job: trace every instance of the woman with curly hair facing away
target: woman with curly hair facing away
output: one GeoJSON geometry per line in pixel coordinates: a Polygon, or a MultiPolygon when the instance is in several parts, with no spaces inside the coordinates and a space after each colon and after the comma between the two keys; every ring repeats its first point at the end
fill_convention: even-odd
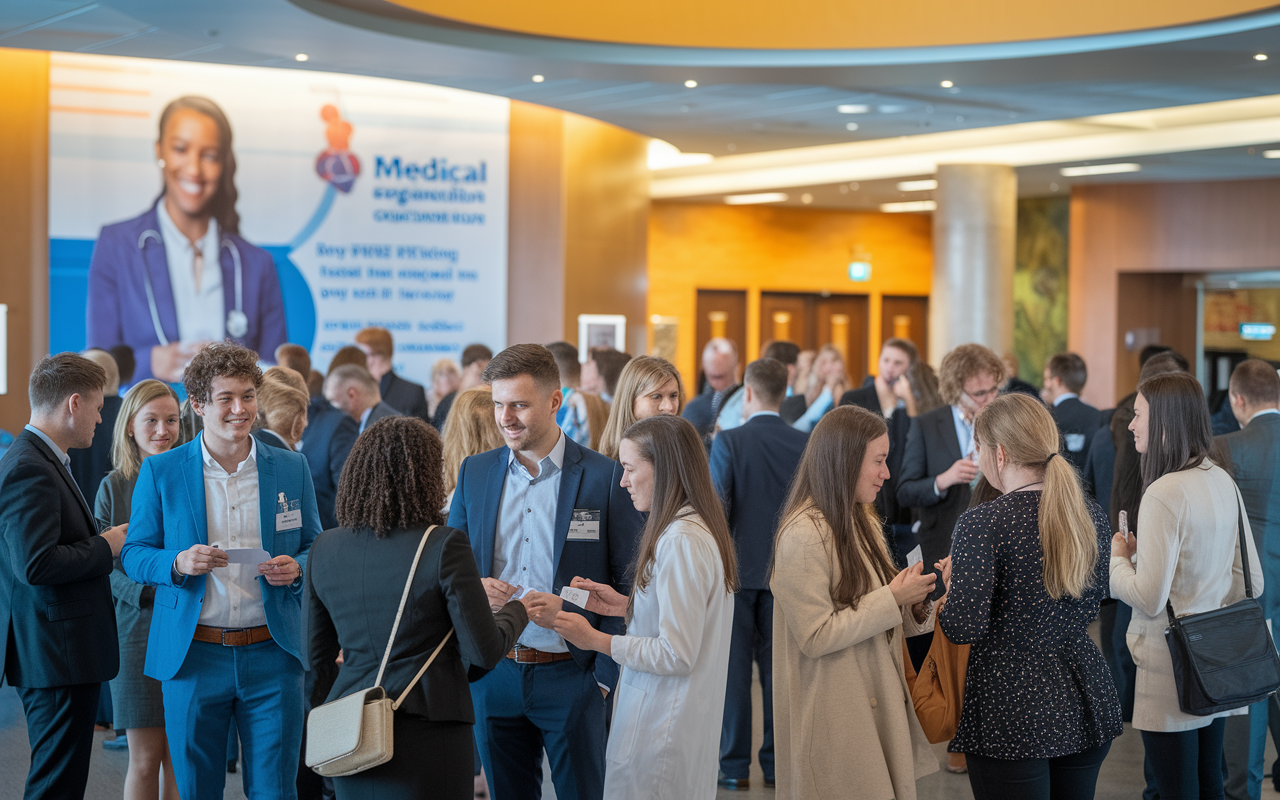
{"type": "MultiPolygon", "coordinates": [[[[374,685],[414,555],[427,527],[443,525],[444,488],[440,440],[434,429],[417,418],[396,416],[377,421],[358,437],[339,481],[336,514],[341,527],[321,533],[311,548],[306,578],[308,600],[307,639],[311,669],[317,671],[318,692],[329,682],[328,702],[374,685]],[[341,648],[344,660],[334,675],[334,664],[341,648]]],[[[418,566],[382,682],[389,696],[398,697],[452,627],[455,633],[394,715],[394,757],[389,762],[359,774],[333,778],[338,800],[361,798],[436,798],[462,800],[473,796],[473,710],[465,665],[492,669],[510,649],[528,621],[522,602],[511,601],[495,614],[490,609],[466,533],[444,526],[430,534],[418,566]]]]}
{"type": "Polygon", "coordinates": [[[840,406],[825,414],[812,433],[795,477],[776,540],[771,588],[774,595],[773,690],[777,797],[781,800],[840,798],[856,800],[915,800],[917,779],[938,769],[937,761],[919,723],[904,679],[903,636],[933,629],[932,604],[927,601],[936,577],[922,574],[922,563],[898,572],[891,560],[882,527],[872,503],[889,474],[885,465],[890,443],[884,418],[858,406],[840,406]]]}

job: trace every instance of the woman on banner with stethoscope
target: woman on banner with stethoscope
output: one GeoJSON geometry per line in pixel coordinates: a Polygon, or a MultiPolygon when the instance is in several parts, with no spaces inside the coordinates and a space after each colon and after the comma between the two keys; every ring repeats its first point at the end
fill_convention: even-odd
{"type": "Polygon", "coordinates": [[[170,102],[161,114],[156,154],[164,191],[149,210],[133,219],[103,227],[94,249],[89,272],[87,315],[88,347],[107,349],[122,344],[133,348],[137,364],[134,382],[153,377],[170,383],[180,381],[187,362],[205,342],[231,339],[258,352],[263,361],[273,361],[276,347],[288,340],[280,283],[270,254],[240,237],[231,128],[225,114],[212,100],[187,95],[170,102]]]}

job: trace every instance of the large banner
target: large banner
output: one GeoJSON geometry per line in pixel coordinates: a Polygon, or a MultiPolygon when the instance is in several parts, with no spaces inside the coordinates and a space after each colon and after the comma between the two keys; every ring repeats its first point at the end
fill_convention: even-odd
{"type": "Polygon", "coordinates": [[[396,369],[424,383],[433,362],[477,341],[498,350],[506,344],[508,100],[501,98],[407,82],[326,73],[55,53],[52,57],[50,124],[50,345],[52,352],[128,344],[138,357],[140,378],[148,376],[155,347],[183,347],[227,335],[259,348],[266,361],[282,338],[309,347],[317,370],[362,327],[379,324],[393,331],[396,369]],[[178,238],[182,213],[168,214],[164,186],[193,206],[210,193],[224,201],[233,189],[240,236],[222,224],[216,241],[206,242],[191,285],[192,259],[200,247],[178,238]],[[219,125],[229,126],[234,160],[187,174],[190,159],[218,159],[199,150],[201,130],[224,136],[219,125]],[[168,132],[164,151],[158,150],[160,117],[169,102],[185,96],[202,98],[169,118],[189,126],[168,132]],[[199,175],[218,177],[206,187],[199,175]]]}

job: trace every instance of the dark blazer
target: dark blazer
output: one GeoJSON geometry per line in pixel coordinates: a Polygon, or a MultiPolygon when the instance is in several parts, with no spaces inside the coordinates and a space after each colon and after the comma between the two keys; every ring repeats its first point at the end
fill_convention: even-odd
{"type": "Polygon", "coordinates": [[[1058,427],[1062,441],[1062,454],[1082,473],[1087,459],[1089,444],[1094,434],[1101,426],[1101,414],[1098,409],[1076,398],[1068,398],[1056,406],[1050,405],[1048,409],[1058,427]]]}
{"type": "MultiPolygon", "coordinates": [[[[433,720],[475,723],[467,674],[468,665],[492,670],[505,656],[528,623],[524,608],[517,600],[509,603],[495,615],[490,608],[465,531],[443,526],[432,531],[420,560],[382,684],[393,699],[399,696],[452,626],[456,631],[398,711],[433,720]]],[[[307,595],[306,636],[310,669],[315,671],[319,689],[331,684],[326,699],[334,700],[374,685],[413,558],[425,528],[393,531],[379,539],[372,531],[337,528],[322,533],[311,546],[306,577],[307,595]],[[341,647],[345,663],[335,671],[334,662],[341,647]]]]}
{"type": "MultiPolygon", "coordinates": [[[[878,493],[874,504],[885,523],[892,525],[910,525],[912,521],[910,509],[900,504],[897,498],[897,489],[901,476],[904,455],[911,424],[911,419],[904,408],[899,408],[887,421],[890,444],[890,449],[886,464],[891,475],[878,493]]],[[[856,405],[878,414],[882,414],[879,398],[874,385],[874,379],[870,378],[863,387],[848,391],[841,397],[840,405],[856,405]]]]}
{"type": "Polygon", "coordinates": [[[939,497],[934,490],[934,479],[963,457],[956,433],[952,407],[945,405],[915,417],[911,422],[901,468],[901,477],[898,484],[897,499],[901,506],[918,509],[920,525],[918,534],[926,572],[931,572],[934,562],[949,554],[953,530],[960,515],[968,506],[972,491],[968,483],[951,486],[939,497]]]}
{"type": "Polygon", "coordinates": [[[394,371],[389,371],[380,378],[380,391],[384,402],[391,407],[399,410],[405,415],[418,417],[429,424],[433,422],[423,386],[398,376],[394,371]]]}
{"type": "MultiPolygon", "coordinates": [[[[364,426],[366,428],[383,418],[391,416],[400,416],[404,415],[396,408],[391,406],[384,401],[381,401],[373,407],[364,426]]],[[[357,425],[359,431],[359,422],[357,425]]]]}
{"type": "MultiPolygon", "coordinates": [[[[630,591],[630,572],[643,523],[642,515],[635,510],[627,491],[618,486],[622,475],[621,465],[566,438],[555,525],[555,584],[551,591],[556,594],[576,576],[609,584],[625,595],[630,591]],[[574,509],[589,509],[601,512],[600,540],[566,540],[574,509]]],[[[481,577],[491,576],[498,520],[510,452],[506,446],[464,459],[460,469],[455,493],[450,510],[448,525],[467,532],[481,577]]],[[[598,684],[612,688],[617,684],[618,667],[610,658],[566,644],[574,660],[583,671],[594,671],[598,684]]],[[[564,609],[583,614],[599,630],[620,635],[625,631],[622,619],[613,617],[604,618],[566,603],[564,609]]]]}
{"type": "Polygon", "coordinates": [[[1119,530],[1118,514],[1120,510],[1126,510],[1131,531],[1137,531],[1138,515],[1142,493],[1140,462],[1140,456],[1137,452],[1133,435],[1127,428],[1135,416],[1136,391],[1119,401],[1112,415],[1109,427],[1115,453],[1109,511],[1109,518],[1114,532],[1119,530]]]}
{"type": "Polygon", "coordinates": [[[104,396],[101,414],[102,422],[97,426],[92,446],[84,449],[73,449],[68,452],[72,476],[86,499],[96,498],[99,485],[108,473],[113,469],[110,456],[115,426],[123,400],[119,395],[104,396]]]}
{"type": "Polygon", "coordinates": [[[1114,476],[1115,449],[1109,425],[1114,409],[1110,409],[1102,412],[1102,424],[1091,438],[1083,474],[1085,491],[1091,494],[1098,504],[1104,509],[1109,509],[1112,485],[1114,476]]]}
{"type": "Polygon", "coordinates": [[[1015,376],[1008,382],[1001,394],[1020,393],[1026,394],[1039,400],[1041,399],[1039,391],[1034,385],[1015,376]]]}
{"type": "Polygon", "coordinates": [[[443,397],[437,405],[436,409],[431,421],[434,427],[442,433],[446,423],[452,405],[458,393],[456,390],[443,397]]]}
{"type": "Polygon", "coordinates": [[[839,405],[856,405],[877,413],[881,413],[881,405],[873,382],[846,392],[840,397],[839,405]]]}
{"type": "Polygon", "coordinates": [[[292,451],[285,440],[274,432],[263,429],[258,429],[252,434],[259,443],[268,446],[288,451],[292,451]]]}
{"type": "Polygon", "coordinates": [[[715,392],[708,386],[702,393],[689,400],[683,409],[682,416],[694,425],[700,436],[705,438],[714,427],[715,419],[712,409],[712,403],[715,392]]]}
{"type": "Polygon", "coordinates": [[[740,584],[743,589],[769,589],[769,568],[779,516],[786,501],[790,486],[809,436],[793,428],[778,416],[755,416],[739,427],[722,431],[713,442],[710,459],[711,477],[724,505],[737,551],[740,584]]]}
{"type": "Polygon", "coordinates": [[[342,469],[359,433],[358,423],[348,415],[333,407],[322,399],[311,404],[308,413],[308,425],[304,433],[300,451],[307,459],[311,472],[322,529],[337,527],[337,521],[335,516],[336,492],[342,469]]]}
{"type": "Polygon", "coordinates": [[[1231,461],[1231,471],[1241,493],[1262,565],[1265,581],[1276,581],[1265,585],[1262,600],[1270,616],[1280,609],[1280,481],[1276,480],[1280,467],[1280,414],[1266,414],[1256,417],[1241,430],[1218,437],[1218,441],[1227,448],[1231,461]]]}
{"type": "Polygon", "coordinates": [[[790,425],[797,421],[804,414],[807,409],[807,402],[804,393],[791,395],[783,400],[780,410],[780,415],[784,422],[790,425]]]}
{"type": "Polygon", "coordinates": [[[41,438],[24,429],[0,461],[0,621],[5,627],[0,639],[0,662],[9,685],[27,688],[46,688],[108,681],[116,675],[119,666],[116,623],[109,578],[114,563],[108,542],[100,537],[92,512],[52,450],[41,438]]]}

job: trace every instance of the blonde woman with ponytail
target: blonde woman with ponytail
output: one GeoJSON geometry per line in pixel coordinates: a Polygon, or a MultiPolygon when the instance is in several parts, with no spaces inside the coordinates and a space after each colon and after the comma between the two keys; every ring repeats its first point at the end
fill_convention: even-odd
{"type": "Polygon", "coordinates": [[[1034,398],[1016,393],[997,398],[977,415],[974,429],[982,474],[1002,495],[963,514],[955,527],[951,555],[939,563],[949,593],[937,620],[952,642],[971,645],[960,724],[948,750],[965,753],[974,799],[1020,797],[1084,800],[1093,798],[1100,767],[1113,739],[1122,733],[1121,708],[1113,680],[1099,650],[1087,633],[1108,584],[1110,528],[1105,511],[1084,497],[1077,472],[1061,453],[1059,431],[1045,407],[1034,398]]]}

